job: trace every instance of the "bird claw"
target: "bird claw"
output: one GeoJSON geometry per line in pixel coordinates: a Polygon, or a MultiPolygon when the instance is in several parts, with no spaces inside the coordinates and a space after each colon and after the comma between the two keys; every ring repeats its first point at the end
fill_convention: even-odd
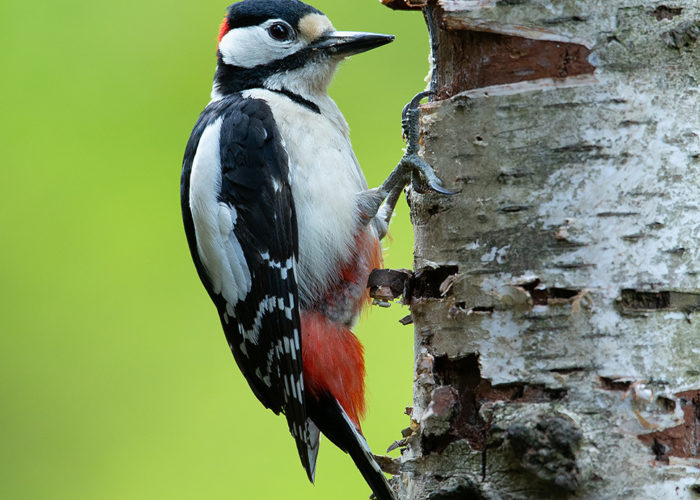
{"type": "Polygon", "coordinates": [[[431,190],[439,194],[448,195],[453,195],[458,193],[442,186],[442,182],[437,175],[431,165],[415,154],[405,155],[402,161],[404,168],[409,169],[418,174],[425,185],[431,190]]]}
{"type": "Polygon", "coordinates": [[[406,152],[401,162],[405,166],[411,168],[413,171],[418,172],[425,183],[431,190],[437,193],[447,195],[454,195],[456,192],[443,187],[441,181],[435,173],[431,165],[424,161],[418,154],[419,149],[420,131],[419,123],[420,113],[419,106],[420,102],[423,98],[436,94],[431,91],[424,91],[415,95],[412,99],[404,108],[402,114],[402,126],[407,145],[406,152]]]}
{"type": "Polygon", "coordinates": [[[412,98],[410,102],[405,105],[402,112],[402,120],[405,121],[408,119],[408,115],[409,111],[417,109],[422,99],[435,95],[435,92],[431,91],[422,91],[417,94],[412,98]]]}
{"type": "Polygon", "coordinates": [[[445,188],[440,185],[439,183],[435,183],[435,182],[430,181],[427,183],[431,190],[438,193],[438,194],[449,195],[453,195],[457,194],[457,191],[453,191],[445,188]]]}
{"type": "MultiPolygon", "coordinates": [[[[442,183],[430,164],[419,156],[420,131],[419,126],[420,111],[418,107],[421,99],[433,94],[432,92],[420,92],[404,108],[402,114],[402,125],[406,141],[406,151],[399,162],[379,188],[361,194],[360,212],[367,215],[363,219],[367,223],[379,213],[382,224],[378,231],[382,238],[386,233],[386,229],[393,213],[397,202],[405,186],[411,182],[411,174],[415,173],[423,182],[428,189],[436,193],[446,195],[454,195],[456,192],[443,187],[442,183]],[[380,213],[380,204],[382,209],[380,213]]],[[[423,192],[418,184],[414,182],[414,188],[419,192],[423,192]]]]}

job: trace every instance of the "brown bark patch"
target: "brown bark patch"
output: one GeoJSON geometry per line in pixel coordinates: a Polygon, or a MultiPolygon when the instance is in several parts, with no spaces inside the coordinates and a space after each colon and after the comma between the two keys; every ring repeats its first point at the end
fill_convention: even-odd
{"type": "Polygon", "coordinates": [[[649,445],[657,460],[668,464],[670,456],[682,458],[700,458],[700,389],[676,394],[680,401],[684,416],[684,422],[678,426],[638,436],[641,441],[649,445]]]}
{"type": "MultiPolygon", "coordinates": [[[[590,51],[584,46],[572,43],[546,41],[486,32],[468,31],[458,31],[443,39],[440,54],[451,67],[451,79],[441,83],[437,99],[445,99],[466,90],[504,84],[548,78],[560,78],[593,73],[595,69],[588,61],[590,51]]],[[[437,63],[437,68],[444,67],[437,63]]]]}
{"type": "Polygon", "coordinates": [[[491,32],[488,27],[481,26],[476,28],[457,19],[450,19],[449,26],[444,20],[444,13],[438,3],[431,3],[428,8],[428,18],[436,21],[433,43],[434,68],[437,68],[437,99],[446,99],[466,90],[547,78],[563,79],[569,77],[593,73],[596,69],[588,60],[591,51],[583,45],[567,42],[542,40],[491,32]]]}

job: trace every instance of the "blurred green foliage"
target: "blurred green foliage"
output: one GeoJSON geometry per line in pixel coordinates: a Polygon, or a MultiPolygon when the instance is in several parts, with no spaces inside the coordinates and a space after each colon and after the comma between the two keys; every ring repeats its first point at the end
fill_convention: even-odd
{"type": "MultiPolygon", "coordinates": [[[[215,39],[226,2],[165,0],[102,2],[87,0],[45,1],[40,4],[10,0],[0,3],[1,176],[0,315],[0,499],[363,499],[370,493],[348,457],[326,441],[322,446],[315,487],[307,482],[283,419],[264,409],[253,396],[232,361],[214,309],[197,278],[187,249],[180,219],[179,179],[182,154],[193,123],[208,100],[215,61],[215,39]]],[[[352,127],[354,145],[371,186],[379,184],[401,156],[400,110],[424,86],[428,49],[421,13],[392,12],[373,0],[340,1],[320,0],[314,4],[329,15],[338,29],[385,32],[398,35],[395,43],[356,57],[342,66],[331,91],[352,127]]],[[[369,417],[363,427],[372,449],[381,454],[409,422],[402,410],[411,402],[413,329],[396,323],[408,311],[396,305],[387,311],[374,308],[357,329],[367,351],[369,417]]],[[[388,266],[411,267],[412,236],[404,201],[392,226],[393,240],[386,255],[388,266]]]]}

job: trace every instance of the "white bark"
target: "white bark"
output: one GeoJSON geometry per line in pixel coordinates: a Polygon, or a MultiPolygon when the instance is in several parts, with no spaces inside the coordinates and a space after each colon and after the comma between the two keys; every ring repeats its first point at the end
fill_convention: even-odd
{"type": "Polygon", "coordinates": [[[423,106],[424,155],[448,186],[461,192],[451,197],[411,192],[410,199],[416,235],[414,292],[411,302],[416,334],[416,376],[412,434],[402,455],[398,485],[402,500],[466,498],[700,498],[700,325],[700,177],[700,9],[697,0],[678,0],[666,6],[643,0],[441,0],[428,4],[436,63],[432,82],[443,99],[423,106]],[[460,74],[460,65],[489,64],[482,52],[466,53],[482,39],[469,37],[482,30],[494,34],[489,43],[507,42],[508,57],[525,62],[530,39],[545,44],[534,48],[535,80],[519,69],[514,75],[477,77],[476,69],[460,74]],[[564,72],[538,57],[559,50],[564,72]],[[495,78],[498,84],[474,89],[477,83],[495,78]],[[515,35],[524,39],[501,39],[499,35],[515,35]]]}

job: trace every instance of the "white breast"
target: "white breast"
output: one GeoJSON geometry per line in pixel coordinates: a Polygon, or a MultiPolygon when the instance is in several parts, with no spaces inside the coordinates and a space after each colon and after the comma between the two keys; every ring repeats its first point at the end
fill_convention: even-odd
{"type": "Polygon", "coordinates": [[[337,278],[341,263],[352,251],[358,221],[356,195],[368,187],[351,146],[347,124],[334,102],[328,96],[316,101],[323,113],[318,114],[294,102],[284,95],[260,89],[246,91],[246,97],[259,98],[267,101],[271,108],[283,140],[289,159],[291,185],[296,207],[299,232],[299,262],[296,270],[300,296],[302,303],[308,303],[325,290],[337,278]]]}

